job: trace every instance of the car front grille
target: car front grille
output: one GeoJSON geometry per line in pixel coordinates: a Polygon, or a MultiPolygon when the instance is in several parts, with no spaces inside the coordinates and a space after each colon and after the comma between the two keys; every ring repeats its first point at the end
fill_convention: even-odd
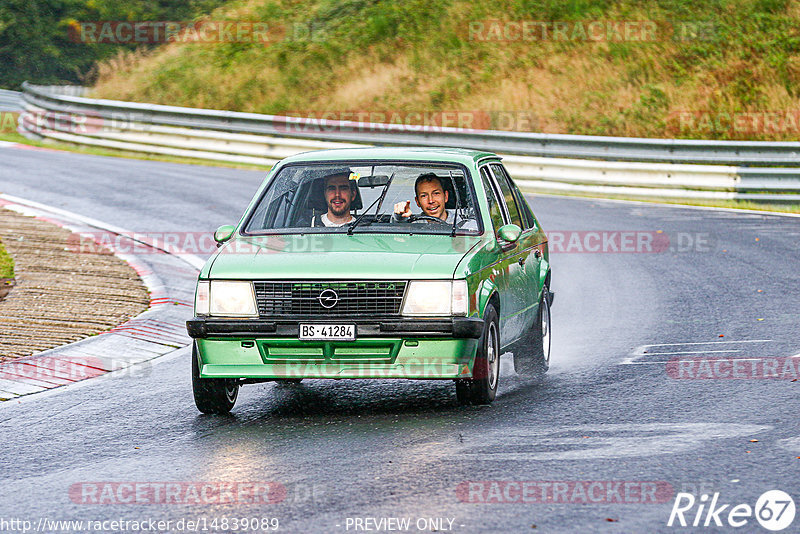
{"type": "Polygon", "coordinates": [[[277,316],[320,315],[336,316],[349,315],[376,316],[399,315],[407,282],[403,281],[256,281],[254,284],[259,315],[263,317],[277,316]]]}

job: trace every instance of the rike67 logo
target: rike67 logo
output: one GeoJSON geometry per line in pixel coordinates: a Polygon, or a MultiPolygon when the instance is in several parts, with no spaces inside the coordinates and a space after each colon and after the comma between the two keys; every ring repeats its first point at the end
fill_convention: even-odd
{"type": "Polygon", "coordinates": [[[772,531],[781,531],[790,526],[795,518],[796,508],[794,501],[790,495],[780,490],[771,490],[762,494],[757,500],[754,507],[746,503],[734,504],[727,503],[721,504],[719,499],[720,493],[714,493],[710,500],[708,494],[702,494],[698,500],[693,494],[680,492],[676,495],[667,526],[718,527],[740,527],[749,526],[748,531],[752,531],[753,526],[752,519],[755,518],[762,528],[772,531]]]}

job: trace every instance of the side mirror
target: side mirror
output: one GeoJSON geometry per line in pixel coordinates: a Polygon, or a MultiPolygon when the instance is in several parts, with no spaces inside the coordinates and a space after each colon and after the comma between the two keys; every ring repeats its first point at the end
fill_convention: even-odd
{"type": "Polygon", "coordinates": [[[515,224],[508,224],[503,226],[498,230],[497,235],[499,238],[508,243],[515,243],[519,238],[522,231],[520,227],[515,224]]]}
{"type": "Polygon", "coordinates": [[[235,226],[231,225],[223,225],[216,230],[214,234],[214,239],[219,246],[230,239],[233,234],[235,230],[235,226]]]}

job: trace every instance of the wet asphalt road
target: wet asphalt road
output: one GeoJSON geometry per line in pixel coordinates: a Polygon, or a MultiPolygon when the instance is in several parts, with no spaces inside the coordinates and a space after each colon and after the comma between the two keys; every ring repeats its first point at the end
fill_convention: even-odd
{"type": "MultiPolygon", "coordinates": [[[[692,358],[783,358],[800,353],[800,247],[800,218],[549,197],[528,197],[544,229],[562,237],[564,252],[552,252],[554,302],[552,368],[541,382],[517,379],[505,355],[497,401],[490,407],[457,407],[453,383],[412,381],[306,381],[297,386],[253,385],[244,387],[232,416],[201,416],[193,406],[187,348],[135,372],[0,405],[0,531],[14,531],[9,519],[28,520],[35,529],[41,520],[171,520],[170,531],[178,531],[178,521],[205,519],[206,532],[237,531],[221,518],[277,518],[282,532],[362,532],[384,518],[408,518],[410,532],[452,529],[457,532],[658,532],[693,530],[667,526],[676,492],[719,494],[718,504],[754,504],[765,490],[780,489],[800,499],[800,423],[797,416],[799,384],[785,371],[782,379],[679,379],[666,362],[675,357],[689,362],[683,372],[699,371],[692,358]],[[244,488],[238,503],[197,502],[183,493],[178,504],[128,504],[119,483],[139,484],[225,482],[244,488]],[[663,232],[673,249],[646,253],[582,252],[587,232],[663,232]],[[272,502],[248,504],[247,483],[270,484],[272,502]],[[93,484],[119,493],[106,495],[107,504],[83,504],[80,498],[93,484]],[[521,503],[514,481],[536,486],[521,503]],[[639,487],[659,489],[640,497],[639,487]],[[552,502],[540,502],[542,487],[552,502]]],[[[137,231],[207,231],[237,220],[264,173],[4,148],[0,148],[0,192],[35,200],[137,231]]],[[[760,531],[755,517],[738,531],[760,531]]],[[[88,531],[86,522],[59,531],[88,531]]],[[[696,505],[684,515],[690,523],[698,510],[696,505]]],[[[786,531],[797,531],[800,517],[786,531]]]]}

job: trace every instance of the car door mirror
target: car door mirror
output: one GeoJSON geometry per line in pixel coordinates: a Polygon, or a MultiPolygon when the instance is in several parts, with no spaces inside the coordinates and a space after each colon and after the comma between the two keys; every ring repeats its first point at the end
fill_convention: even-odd
{"type": "Polygon", "coordinates": [[[519,238],[522,230],[518,225],[514,224],[507,224],[498,229],[497,237],[508,243],[515,243],[519,238]]]}
{"type": "Polygon", "coordinates": [[[235,226],[231,225],[223,225],[216,230],[214,234],[214,239],[219,246],[230,239],[233,234],[235,230],[235,226]]]}

